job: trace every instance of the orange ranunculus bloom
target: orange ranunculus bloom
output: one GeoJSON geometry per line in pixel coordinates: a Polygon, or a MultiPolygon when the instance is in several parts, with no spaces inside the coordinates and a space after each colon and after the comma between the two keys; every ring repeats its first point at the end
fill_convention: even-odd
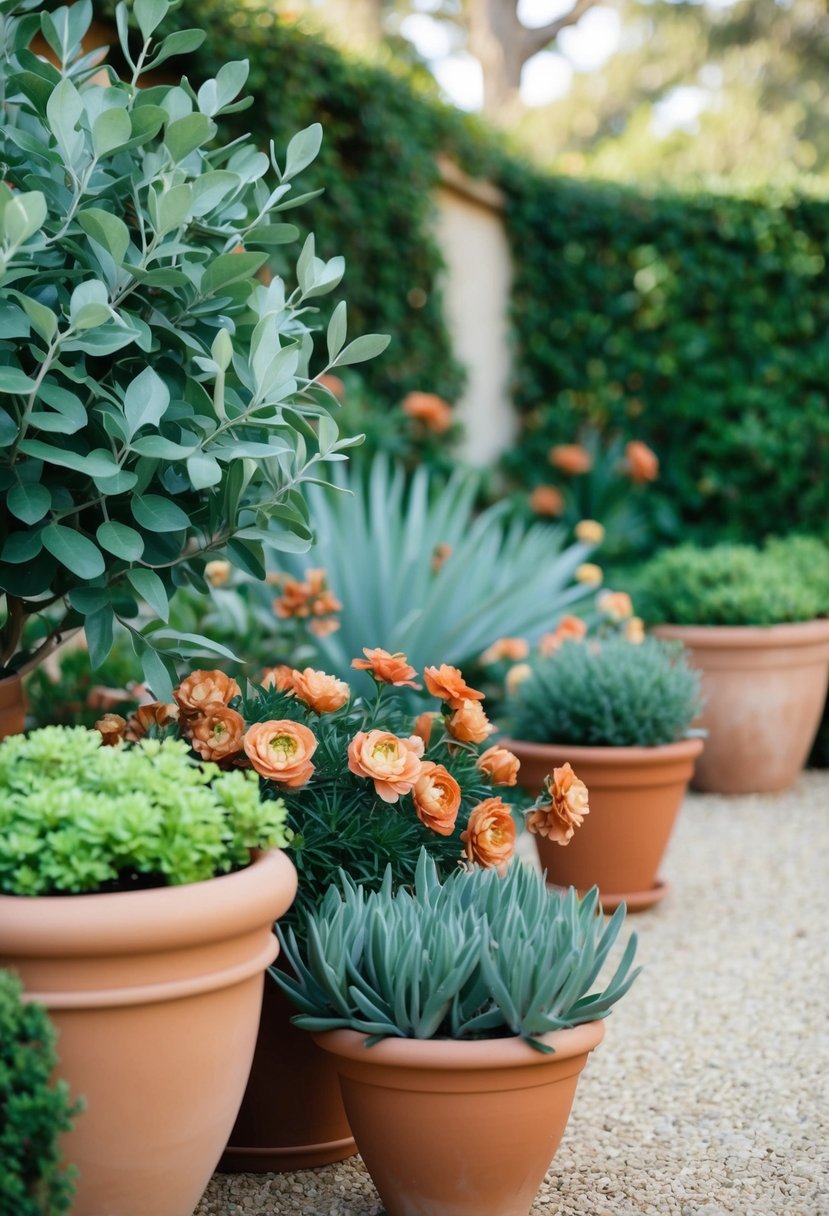
{"type": "Polygon", "coordinates": [[[491,644],[479,658],[479,662],[486,666],[505,660],[512,662],[518,662],[526,658],[529,653],[529,644],[525,639],[517,637],[504,637],[497,640],[491,644]]]}
{"type": "Polygon", "coordinates": [[[339,630],[341,626],[340,622],[332,617],[319,618],[315,617],[309,621],[308,628],[310,632],[319,638],[325,637],[339,630]]]}
{"type": "Polygon", "coordinates": [[[434,724],[440,718],[439,714],[432,711],[424,711],[416,717],[413,729],[413,734],[422,739],[424,745],[424,749],[428,749],[434,724]]]}
{"type": "Polygon", "coordinates": [[[373,729],[367,732],[358,732],[351,741],[348,748],[348,767],[355,775],[373,780],[377,794],[385,802],[396,802],[400,796],[411,791],[420,773],[423,750],[423,740],[416,736],[405,739],[379,729],[373,729]]]}
{"type": "Polygon", "coordinates": [[[95,728],[101,734],[103,745],[116,745],[124,739],[127,724],[125,719],[120,715],[113,713],[105,713],[95,724],[95,728]]]}
{"type": "Polygon", "coordinates": [[[428,667],[424,669],[424,678],[428,691],[434,696],[448,703],[451,708],[458,709],[462,702],[469,700],[479,701],[484,699],[484,694],[467,685],[460,670],[455,667],[442,663],[439,667],[428,667]]]}
{"type": "Polygon", "coordinates": [[[634,440],[627,443],[625,449],[625,454],[628,471],[632,481],[639,484],[656,480],[659,474],[659,461],[656,455],[647,445],[640,441],[634,440]]]}
{"type": "Polygon", "coordinates": [[[453,423],[453,415],[452,410],[448,403],[436,394],[423,392],[410,392],[404,399],[402,405],[403,411],[411,418],[423,424],[425,428],[435,434],[441,434],[450,429],[453,423]]]}
{"type": "Polygon", "coordinates": [[[555,630],[542,636],[539,641],[538,648],[540,654],[544,657],[548,657],[560,648],[563,642],[568,640],[579,641],[587,635],[587,626],[583,619],[572,615],[567,615],[560,620],[555,630]]]}
{"type": "Polygon", "coordinates": [[[642,618],[634,616],[625,622],[624,637],[633,644],[641,644],[645,638],[645,627],[642,618]]]}
{"type": "Polygon", "coordinates": [[[625,592],[614,592],[606,590],[597,597],[597,606],[602,613],[613,621],[618,622],[631,618],[633,614],[633,605],[630,595],[625,592]]]}
{"type": "Polygon", "coordinates": [[[341,611],[342,604],[327,586],[327,575],[324,568],[311,568],[306,570],[304,579],[300,580],[280,575],[277,581],[282,590],[281,596],[272,602],[274,611],[279,619],[306,619],[313,616],[317,618],[341,611]]]}
{"type": "Polygon", "coordinates": [[[561,845],[566,845],[589,811],[587,786],[575,775],[568,761],[545,779],[544,787],[548,801],[542,795],[537,802],[527,813],[525,823],[528,830],[561,845]]]}
{"type": "Polygon", "coordinates": [[[531,493],[529,497],[529,504],[531,508],[537,515],[551,517],[558,517],[563,514],[565,507],[564,494],[555,486],[546,484],[537,486],[531,493]]]}
{"type": "Polygon", "coordinates": [[[516,829],[509,807],[498,797],[492,797],[476,805],[470,814],[466,829],[460,836],[465,846],[465,855],[468,861],[484,868],[495,868],[501,871],[506,868],[515,851],[516,829]]]}
{"type": "Polygon", "coordinates": [[[348,701],[351,691],[347,683],[321,671],[307,667],[301,671],[296,671],[293,676],[293,689],[297,698],[305,703],[317,714],[330,713],[339,709],[348,701]]]}
{"type": "Polygon", "coordinates": [[[573,475],[580,475],[589,472],[593,463],[590,453],[581,444],[560,444],[551,448],[548,454],[549,461],[555,467],[566,473],[573,475]]]}
{"type": "Polygon", "coordinates": [[[520,766],[520,759],[507,749],[496,745],[489,748],[481,754],[477,762],[477,766],[480,771],[487,775],[494,786],[514,786],[517,782],[517,776],[520,766]]]}
{"type": "Polygon", "coordinates": [[[352,668],[369,672],[373,679],[379,683],[384,683],[399,687],[404,686],[420,689],[422,686],[412,681],[412,677],[418,674],[416,669],[408,664],[407,658],[403,652],[390,653],[382,648],[363,648],[364,659],[356,658],[352,660],[352,668]]]}
{"type": "Polygon", "coordinates": [[[221,587],[227,584],[230,578],[232,570],[231,563],[227,560],[217,559],[207,563],[204,570],[205,579],[214,587],[221,587]]]}
{"type": "Polygon", "coordinates": [[[315,768],[310,758],[317,747],[317,739],[308,727],[290,720],[274,720],[250,726],[244,738],[244,750],[256,772],[266,778],[291,788],[297,788],[307,783],[315,768]]]}
{"type": "Polygon", "coordinates": [[[482,743],[495,729],[487,717],[479,702],[467,699],[462,701],[446,721],[447,730],[456,740],[477,744],[482,743]]]}
{"type": "Polygon", "coordinates": [[[226,704],[242,692],[236,680],[217,670],[198,670],[191,673],[174,691],[173,695],[183,717],[189,717],[202,712],[205,705],[216,701],[226,704]]]}
{"type": "Polygon", "coordinates": [[[453,833],[461,800],[461,790],[457,781],[444,767],[431,762],[422,762],[419,774],[413,788],[413,798],[416,814],[423,824],[439,835],[449,836],[453,833]]]}
{"type": "Polygon", "coordinates": [[[344,400],[346,394],[345,385],[341,378],[330,373],[323,373],[316,378],[316,384],[327,389],[340,401],[344,400]]]}
{"type": "Polygon", "coordinates": [[[191,745],[203,760],[217,762],[239,754],[242,750],[245,731],[245,721],[241,714],[220,702],[216,702],[207,705],[199,716],[189,722],[187,732],[191,745]]]}
{"type": "Polygon", "coordinates": [[[596,520],[588,519],[582,519],[575,525],[574,530],[576,537],[581,543],[593,545],[599,545],[603,542],[605,535],[605,529],[603,525],[596,520]]]}
{"type": "Polygon", "coordinates": [[[178,720],[179,716],[178,706],[161,702],[150,702],[138,706],[127,721],[125,737],[128,742],[136,742],[145,737],[153,730],[163,730],[178,720]]]}
{"type": "Polygon", "coordinates": [[[274,688],[278,691],[285,692],[294,692],[294,679],[297,673],[295,669],[286,664],[279,664],[275,666],[263,669],[260,679],[260,685],[265,688],[274,688]]]}
{"type": "Polygon", "coordinates": [[[521,684],[532,675],[532,669],[530,665],[526,663],[520,663],[513,666],[507,671],[504,682],[507,694],[513,696],[521,684]]]}

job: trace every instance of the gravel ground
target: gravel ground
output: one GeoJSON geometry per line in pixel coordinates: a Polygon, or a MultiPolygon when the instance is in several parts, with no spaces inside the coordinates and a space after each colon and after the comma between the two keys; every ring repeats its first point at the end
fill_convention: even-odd
{"type": "MultiPolygon", "coordinates": [[[[785,795],[740,797],[688,796],[662,870],[674,888],[660,906],[630,918],[640,937],[639,959],[646,969],[609,1019],[605,1041],[593,1054],[581,1079],[564,1139],[533,1207],[532,1216],[829,1216],[829,773],[809,772],[785,795]]],[[[359,1157],[346,1163],[293,1174],[215,1176],[195,1216],[380,1216],[382,1209],[359,1157]]]]}

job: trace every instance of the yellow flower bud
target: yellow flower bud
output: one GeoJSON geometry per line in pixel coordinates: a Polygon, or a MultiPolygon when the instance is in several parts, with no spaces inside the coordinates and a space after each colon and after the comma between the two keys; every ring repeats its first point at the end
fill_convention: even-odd
{"type": "Polygon", "coordinates": [[[575,570],[575,578],[579,583],[600,585],[603,579],[603,573],[600,567],[593,563],[583,563],[575,570]]]}
{"type": "Polygon", "coordinates": [[[587,544],[597,545],[601,544],[605,536],[605,528],[597,521],[588,519],[584,519],[577,523],[574,530],[577,539],[581,542],[587,544]]]}

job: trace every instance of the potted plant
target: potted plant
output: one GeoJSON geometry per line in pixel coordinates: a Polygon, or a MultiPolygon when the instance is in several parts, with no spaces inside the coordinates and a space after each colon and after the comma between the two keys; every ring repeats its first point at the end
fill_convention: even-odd
{"type": "Polygon", "coordinates": [[[686,545],[661,553],[644,568],[638,580],[643,611],[659,636],[683,642],[692,666],[701,671],[704,707],[699,723],[707,732],[706,749],[693,775],[695,788],[718,793],[757,793],[783,790],[793,783],[805,762],[820,723],[829,677],[829,548],[816,538],[794,537],[767,542],[762,548],[724,543],[707,549],[686,545]]]}
{"type": "Polygon", "coordinates": [[[422,854],[412,889],[395,887],[390,871],[380,889],[369,893],[343,873],[340,888],[332,886],[317,909],[308,911],[302,940],[289,929],[282,944],[297,978],[281,974],[278,982],[300,1012],[295,1019],[336,1062],[346,1108],[362,1156],[389,1216],[525,1216],[559,1143],[587,1055],[603,1038],[603,1019],[633,983],[634,935],[606,986],[590,992],[624,921],[621,908],[607,924],[599,914],[595,890],[581,901],[573,890],[562,896],[547,889],[539,873],[517,864],[502,877],[491,869],[455,870],[442,883],[434,861],[422,854]]]}
{"type": "MultiPolygon", "coordinates": [[[[390,864],[395,885],[412,883],[423,846],[446,873],[456,868],[461,858],[480,865],[506,865],[515,848],[516,826],[509,807],[497,794],[498,788],[515,784],[518,762],[503,748],[486,746],[493,728],[481,706],[482,694],[467,684],[460,670],[445,664],[425,668],[421,676],[404,655],[373,648],[354,659],[353,667],[365,673],[373,693],[354,697],[347,682],[312,668],[297,670],[282,666],[261,673],[262,684],[245,689],[220,671],[195,671],[176,688],[174,704],[141,707],[131,718],[108,714],[97,724],[107,739],[134,738],[148,732],[183,736],[201,756],[228,767],[248,766],[261,776],[263,798],[283,800],[300,887],[291,923],[299,924],[302,910],[315,907],[342,868],[368,889],[379,887],[390,864]],[[434,698],[413,712],[408,697],[423,688],[434,698]]],[[[250,1083],[221,1168],[248,1171],[297,1169],[341,1159],[356,1151],[331,1065],[308,1038],[290,1025],[288,1005],[275,985],[266,987],[264,1011],[250,1083]],[[304,1103],[288,1110],[273,1095],[300,1088],[304,1103]]]]}
{"type": "Polygon", "coordinates": [[[520,783],[533,794],[547,791],[542,804],[529,813],[525,824],[535,837],[541,863],[552,883],[584,890],[597,885],[606,910],[624,902],[631,911],[648,907],[662,899],[669,887],[657,874],[703,740],[688,733],[699,708],[699,676],[686,665],[679,646],[647,637],[636,644],[620,633],[601,637],[565,640],[546,657],[537,661],[507,700],[506,715],[510,736],[504,743],[521,760],[520,783]],[[566,850],[574,825],[586,811],[586,799],[567,771],[571,761],[590,792],[589,818],[566,850]]]}
{"type": "Polygon", "coordinates": [[[60,1160],[59,1136],[70,1129],[80,1104],[71,1101],[65,1082],[53,1082],[52,1074],[57,1062],[54,1029],[43,1006],[22,1000],[22,987],[18,977],[7,971],[0,971],[0,1210],[20,1216],[62,1216],[69,1213],[72,1202],[74,1171],[65,1169],[60,1160]]]}
{"type": "Polygon", "coordinates": [[[154,83],[153,71],[204,40],[199,30],[159,31],[172,5],[166,0],[117,5],[117,33],[130,78],[123,81],[84,43],[94,10],[87,2],[36,14],[37,0],[4,3],[0,32],[0,163],[0,642],[0,730],[21,729],[20,677],[83,627],[93,668],[107,657],[118,621],[127,630],[155,695],[168,700],[176,674],[171,660],[211,648],[209,638],[185,638],[165,628],[172,591],[185,584],[206,592],[205,564],[218,557],[264,578],[266,547],[307,545],[311,535],[302,490],[321,464],[357,440],[340,438],[317,378],[329,369],[369,358],[384,348],[387,339],[369,334],[346,345],[346,303],[335,306],[326,333],[326,356],[316,375],[310,371],[314,301],[338,286],[344,259],[320,260],[309,234],[296,261],[296,286],[266,266],[275,247],[296,242],[299,230],[282,220],[296,178],[318,153],[322,129],[316,124],[292,138],[283,161],[239,139],[221,142],[221,116],[246,107],[247,62],[228,63],[195,90],[189,83],[154,83]],[[49,58],[30,51],[35,38],[49,58]]]}
{"type": "Polygon", "coordinates": [[[271,927],[294,899],[296,871],[278,845],[286,843],[283,804],[260,800],[256,774],[222,770],[193,757],[184,741],[147,739],[135,745],[104,746],[99,731],[54,725],[0,742],[0,965],[19,972],[28,998],[46,1006],[59,1032],[59,1074],[87,1103],[63,1145],[64,1156],[79,1167],[76,1216],[135,1216],[159,1209],[180,1216],[191,1213],[220,1155],[243,1095],[257,1034],[264,974],[279,949],[271,927]]]}

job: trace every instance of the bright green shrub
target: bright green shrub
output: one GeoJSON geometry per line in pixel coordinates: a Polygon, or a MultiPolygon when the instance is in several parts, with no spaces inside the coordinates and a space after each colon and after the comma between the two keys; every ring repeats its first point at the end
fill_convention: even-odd
{"type": "Polygon", "coordinates": [[[586,642],[566,642],[548,658],[540,660],[508,701],[506,711],[510,735],[530,742],[569,744],[576,746],[656,746],[676,741],[685,736],[700,707],[700,676],[688,667],[679,646],[650,638],[637,645],[618,636],[586,642]]]}
{"type": "Polygon", "coordinates": [[[6,1216],[62,1216],[70,1211],[73,1191],[73,1175],[61,1165],[58,1136],[69,1129],[79,1106],[71,1102],[65,1082],[50,1083],[51,1074],[56,1065],[55,1032],[44,1008],[21,1000],[22,984],[11,972],[0,971],[0,1211],[6,1216]]]}

